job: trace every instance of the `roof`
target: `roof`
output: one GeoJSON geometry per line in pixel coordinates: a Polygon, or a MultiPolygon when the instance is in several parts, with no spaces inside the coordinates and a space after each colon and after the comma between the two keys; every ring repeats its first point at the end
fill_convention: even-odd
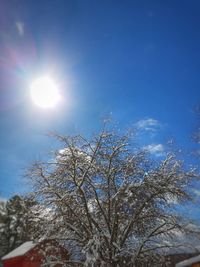
{"type": "Polygon", "coordinates": [[[177,265],[176,263],[176,267],[184,267],[189,266],[194,263],[200,262],[200,255],[193,257],[178,263],[177,265]]]}
{"type": "Polygon", "coordinates": [[[2,260],[4,260],[16,257],[25,255],[25,254],[37,245],[36,243],[33,243],[33,241],[29,241],[24,243],[23,244],[12,251],[3,257],[2,256],[2,260]]]}

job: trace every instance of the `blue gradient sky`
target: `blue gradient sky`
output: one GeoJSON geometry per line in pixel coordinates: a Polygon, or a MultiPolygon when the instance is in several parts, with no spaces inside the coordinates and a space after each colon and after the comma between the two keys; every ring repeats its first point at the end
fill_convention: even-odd
{"type": "Polygon", "coordinates": [[[199,74],[200,66],[200,2],[196,0],[189,1],[179,0],[164,1],[92,0],[32,0],[1,0],[0,19],[0,196],[8,197],[15,193],[25,191],[26,187],[22,177],[24,170],[31,161],[39,158],[53,146],[53,142],[45,135],[50,131],[55,131],[67,134],[82,133],[87,135],[99,129],[101,118],[111,113],[113,117],[119,124],[120,128],[130,127],[134,125],[138,126],[142,132],[140,140],[141,144],[148,147],[154,153],[163,153],[167,139],[173,137],[177,145],[187,150],[191,145],[190,136],[193,130],[195,122],[194,107],[199,104],[200,94],[200,78],[199,74]],[[48,73],[58,81],[63,98],[62,104],[51,110],[46,110],[39,108],[33,104],[30,98],[30,84],[33,78],[48,73]]]}

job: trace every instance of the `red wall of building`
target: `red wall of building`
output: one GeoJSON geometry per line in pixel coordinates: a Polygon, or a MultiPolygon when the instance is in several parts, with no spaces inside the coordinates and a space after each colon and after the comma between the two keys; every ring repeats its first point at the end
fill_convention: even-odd
{"type": "Polygon", "coordinates": [[[36,262],[25,260],[24,259],[22,267],[40,267],[41,266],[40,262],[36,262]]]}
{"type": "Polygon", "coordinates": [[[23,267],[23,257],[16,257],[14,258],[13,258],[6,260],[3,261],[3,267],[23,267]]]}
{"type": "MultiPolygon", "coordinates": [[[[3,261],[3,267],[40,267],[41,263],[45,261],[45,257],[57,256],[61,259],[65,261],[69,259],[69,256],[67,250],[60,246],[55,242],[51,240],[52,241],[44,241],[40,243],[34,248],[28,252],[23,256],[20,256],[8,259],[3,261]],[[46,253],[43,252],[47,251],[46,252],[46,253]]],[[[59,267],[63,265],[59,264],[58,264],[54,267],[59,267]]]]}

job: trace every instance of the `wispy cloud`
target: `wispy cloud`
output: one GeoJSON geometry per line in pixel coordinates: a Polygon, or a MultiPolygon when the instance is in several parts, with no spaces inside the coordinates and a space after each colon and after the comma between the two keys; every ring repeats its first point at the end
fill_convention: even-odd
{"type": "Polygon", "coordinates": [[[154,132],[160,127],[161,127],[161,123],[157,120],[152,118],[149,118],[140,120],[136,123],[135,122],[135,127],[139,130],[149,131],[154,132]]]}
{"type": "Polygon", "coordinates": [[[24,34],[24,23],[20,21],[17,21],[15,24],[17,31],[20,36],[23,36],[24,34]]]}
{"type": "Polygon", "coordinates": [[[152,154],[156,156],[163,156],[165,150],[163,145],[161,144],[151,144],[143,147],[144,149],[145,150],[152,154]]]}

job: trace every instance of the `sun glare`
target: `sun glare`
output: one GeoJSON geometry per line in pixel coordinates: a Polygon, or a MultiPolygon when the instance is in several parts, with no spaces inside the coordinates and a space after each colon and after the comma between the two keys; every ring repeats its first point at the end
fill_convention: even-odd
{"type": "Polygon", "coordinates": [[[30,87],[31,91],[31,97],[34,103],[40,107],[45,108],[51,108],[56,106],[60,100],[61,97],[59,93],[58,87],[54,80],[53,80],[48,76],[44,76],[37,79],[32,82],[30,87]]]}

